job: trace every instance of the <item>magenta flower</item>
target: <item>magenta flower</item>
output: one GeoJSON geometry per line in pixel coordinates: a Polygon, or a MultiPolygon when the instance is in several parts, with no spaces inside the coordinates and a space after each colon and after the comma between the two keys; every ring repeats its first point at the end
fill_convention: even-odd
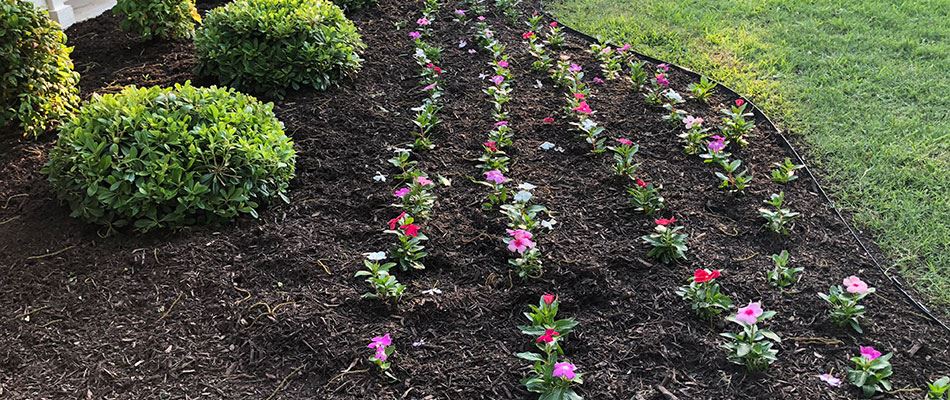
{"type": "Polygon", "coordinates": [[[601,85],[604,84],[604,80],[599,77],[594,77],[592,81],[593,83],[597,85],[601,85]]]}
{"type": "Polygon", "coordinates": [[[626,138],[620,137],[621,138],[616,138],[616,141],[621,144],[627,146],[631,146],[634,144],[631,140],[626,138]]]}
{"type": "Polygon", "coordinates": [[[625,44],[617,50],[620,52],[625,52],[631,49],[632,46],[629,44],[625,44]]]}
{"type": "Polygon", "coordinates": [[[421,26],[427,26],[431,24],[431,23],[427,18],[423,17],[417,20],[417,24],[421,26]]]}
{"type": "Polygon", "coordinates": [[[496,169],[485,172],[485,176],[486,180],[492,182],[496,184],[501,184],[505,183],[508,179],[503,175],[501,171],[496,169]]]}
{"type": "Polygon", "coordinates": [[[851,276],[844,279],[843,284],[848,292],[854,294],[863,294],[867,293],[869,289],[868,285],[859,278],[855,276],[851,276]]]}
{"type": "Polygon", "coordinates": [[[509,63],[505,60],[502,60],[498,61],[497,65],[502,68],[507,68],[509,67],[509,63]]]}
{"type": "Polygon", "coordinates": [[[573,110],[575,111],[586,114],[591,114],[592,110],[585,100],[580,102],[580,104],[573,110]]]}
{"type": "Polygon", "coordinates": [[[664,64],[660,64],[656,67],[660,70],[667,72],[669,71],[670,67],[668,64],[662,63],[664,64]]]}
{"type": "Polygon", "coordinates": [[[859,346],[861,356],[868,360],[868,361],[872,361],[880,357],[882,353],[878,351],[871,346],[859,346]]]}
{"type": "Polygon", "coordinates": [[[433,181],[432,181],[426,177],[422,176],[420,176],[416,178],[416,182],[421,185],[425,186],[433,184],[433,181]]]}
{"type": "Polygon", "coordinates": [[[413,31],[408,34],[411,39],[416,40],[421,38],[421,33],[417,31],[413,31]]]}
{"type": "Polygon", "coordinates": [[[497,122],[493,125],[496,127],[506,126],[508,125],[508,121],[506,120],[502,120],[497,122]]]}
{"type": "Polygon", "coordinates": [[[382,336],[373,337],[367,347],[370,348],[377,349],[384,348],[393,344],[389,333],[387,333],[382,336]]]}
{"type": "Polygon", "coordinates": [[[500,85],[504,82],[505,78],[504,77],[500,75],[496,75],[491,78],[491,81],[496,85],[500,85]]]}
{"type": "Polygon", "coordinates": [[[508,234],[513,237],[524,237],[529,239],[533,238],[533,234],[531,232],[524,230],[520,229],[514,230],[510,229],[506,229],[507,234],[508,234]]]}
{"type": "Polygon", "coordinates": [[[406,196],[406,195],[410,193],[410,189],[408,187],[404,187],[399,189],[398,189],[394,192],[394,196],[398,198],[402,198],[406,196]]]}
{"type": "Polygon", "coordinates": [[[725,138],[716,134],[715,136],[711,136],[713,140],[708,142],[707,145],[708,150],[713,153],[718,153],[724,150],[725,146],[725,138]]]}
{"type": "Polygon", "coordinates": [[[687,129],[692,129],[693,127],[697,127],[701,126],[704,121],[702,117],[685,116],[682,121],[687,129]]]}
{"type": "Polygon", "coordinates": [[[655,75],[656,80],[658,85],[665,87],[666,87],[670,85],[670,83],[665,74],[660,73],[655,75]]]}
{"type": "Polygon", "coordinates": [[[509,251],[522,254],[529,249],[534,247],[537,245],[530,239],[534,236],[530,232],[523,230],[512,230],[508,229],[507,233],[512,236],[511,240],[508,243],[508,247],[509,251]]]}
{"type": "Polygon", "coordinates": [[[577,73],[582,71],[582,67],[577,64],[571,64],[569,67],[569,72],[573,73],[577,73]]]}
{"type": "Polygon", "coordinates": [[[552,376],[556,378],[561,378],[565,380],[572,380],[576,377],[575,370],[575,365],[571,363],[567,362],[560,362],[555,364],[552,372],[552,376]]]}
{"type": "Polygon", "coordinates": [[[841,379],[838,378],[828,373],[824,373],[826,374],[817,375],[819,379],[825,382],[830,386],[835,387],[839,387],[842,383],[841,379]]]}
{"type": "Polygon", "coordinates": [[[542,335],[536,339],[536,343],[551,343],[555,341],[555,336],[561,336],[558,332],[553,329],[546,329],[542,335]]]}
{"type": "Polygon", "coordinates": [[[735,318],[737,320],[748,325],[753,325],[757,322],[757,318],[763,314],[763,310],[758,302],[753,302],[744,307],[740,308],[735,318]]]}

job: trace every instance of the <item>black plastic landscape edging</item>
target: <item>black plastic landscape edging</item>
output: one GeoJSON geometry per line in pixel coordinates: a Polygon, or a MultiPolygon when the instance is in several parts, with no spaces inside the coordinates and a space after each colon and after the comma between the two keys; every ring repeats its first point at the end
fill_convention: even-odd
{"type": "MultiPolygon", "coordinates": [[[[950,326],[932,313],[924,304],[913,297],[904,287],[901,281],[889,274],[877,258],[860,237],[850,222],[842,213],[833,200],[824,189],[804,158],[794,147],[783,132],[754,102],[739,94],[730,87],[707,76],[708,80],[717,84],[719,89],[736,98],[742,98],[752,106],[752,110],[755,115],[766,121],[767,125],[774,129],[782,141],[781,145],[803,166],[814,186],[821,195],[831,206],[838,218],[847,228],[853,238],[878,269],[906,299],[911,304],[948,332],[950,332],[950,326]]],[[[593,43],[605,44],[604,42],[590,35],[575,29],[561,22],[544,7],[544,1],[538,1],[539,8],[542,15],[552,21],[556,21],[565,31],[574,36],[593,43]]],[[[630,51],[638,58],[656,64],[664,63],[698,80],[702,75],[687,68],[646,55],[634,50],[630,51]]]]}

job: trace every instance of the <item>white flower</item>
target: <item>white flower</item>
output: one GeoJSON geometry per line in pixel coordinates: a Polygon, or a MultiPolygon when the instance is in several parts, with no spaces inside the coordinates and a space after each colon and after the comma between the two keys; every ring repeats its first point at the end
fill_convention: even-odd
{"type": "Polygon", "coordinates": [[[469,49],[468,52],[470,54],[475,54],[476,52],[476,50],[474,49],[469,49]]]}
{"type": "Polygon", "coordinates": [[[543,85],[541,81],[540,80],[536,80],[535,87],[539,89],[543,88],[543,85]]]}
{"type": "Polygon", "coordinates": [[[547,229],[552,230],[553,230],[554,225],[558,222],[553,218],[547,220],[541,221],[541,226],[547,229]]]}
{"type": "Polygon", "coordinates": [[[441,295],[443,292],[438,288],[434,288],[430,289],[424,290],[422,292],[423,294],[432,295],[441,295]]]}
{"type": "Polygon", "coordinates": [[[824,373],[826,374],[817,375],[819,379],[825,382],[829,385],[835,387],[839,387],[841,384],[841,380],[838,378],[828,373],[824,373]]]}
{"type": "Polygon", "coordinates": [[[590,118],[586,118],[581,122],[581,126],[583,130],[588,131],[592,130],[593,128],[597,127],[597,123],[591,119],[590,118]]]}
{"type": "Polygon", "coordinates": [[[538,146],[543,150],[549,150],[555,147],[555,144],[550,142],[547,142],[547,141],[538,146]]]}
{"type": "Polygon", "coordinates": [[[480,80],[484,79],[488,77],[488,74],[482,73],[478,75],[478,77],[480,80]]]}
{"type": "Polygon", "coordinates": [[[684,102],[684,101],[681,95],[674,90],[673,89],[669,89],[665,92],[665,96],[676,103],[680,103],[684,102]]]}
{"type": "Polygon", "coordinates": [[[364,253],[367,259],[373,261],[378,261],[385,260],[386,258],[386,253],[383,251],[379,251],[381,252],[364,253]]]}
{"type": "Polygon", "coordinates": [[[376,170],[376,174],[373,178],[374,181],[379,182],[386,182],[387,177],[380,172],[376,170]]]}
{"type": "Polygon", "coordinates": [[[460,40],[458,46],[459,48],[463,48],[467,46],[467,41],[463,40],[460,40]]]}
{"type": "Polygon", "coordinates": [[[518,186],[519,189],[528,191],[532,190],[536,188],[536,186],[530,183],[526,182],[524,182],[518,186]]]}
{"type": "Polygon", "coordinates": [[[426,58],[426,55],[424,50],[420,48],[416,48],[415,55],[415,57],[420,58],[426,58]]]}
{"type": "Polygon", "coordinates": [[[522,190],[515,194],[514,199],[515,201],[520,202],[527,202],[532,198],[532,194],[526,190],[522,190]]]}

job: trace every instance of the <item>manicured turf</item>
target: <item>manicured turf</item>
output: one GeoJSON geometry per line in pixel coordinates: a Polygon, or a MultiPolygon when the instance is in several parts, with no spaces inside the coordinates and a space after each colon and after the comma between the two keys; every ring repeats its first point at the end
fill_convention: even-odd
{"type": "Polygon", "coordinates": [[[552,10],[562,21],[582,31],[633,44],[638,51],[692,68],[723,82],[756,101],[787,129],[805,138],[813,162],[825,170],[824,181],[832,187],[839,204],[854,212],[857,223],[873,231],[879,244],[891,257],[891,261],[939,306],[950,305],[950,135],[950,4],[945,0],[892,1],[878,0],[704,0],[682,1],[655,0],[551,0],[552,10]]]}

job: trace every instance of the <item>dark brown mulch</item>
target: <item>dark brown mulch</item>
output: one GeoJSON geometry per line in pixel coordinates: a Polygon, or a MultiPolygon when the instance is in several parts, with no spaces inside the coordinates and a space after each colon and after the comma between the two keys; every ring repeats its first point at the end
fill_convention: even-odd
{"type": "MultiPolygon", "coordinates": [[[[756,175],[755,185],[742,197],[719,192],[710,167],[682,154],[673,129],[626,84],[614,81],[596,89],[592,105],[611,133],[629,135],[642,145],[638,155],[645,178],[663,183],[667,200],[690,234],[690,262],[668,267],[649,262],[638,238],[652,230],[652,221],[628,208],[622,182],[610,176],[607,157],[593,157],[564,121],[544,126],[540,119],[557,113],[562,94],[546,77],[531,72],[519,30],[506,27],[500,17],[489,18],[513,54],[516,84],[511,121],[517,135],[512,167],[515,180],[537,184],[536,196],[553,211],[561,224],[541,242],[547,270],[541,280],[521,281],[509,269],[500,236],[504,226],[498,214],[478,209],[484,190],[467,179],[477,173],[473,160],[491,122],[479,74],[488,71],[486,53],[471,55],[456,45],[468,32],[448,19],[448,4],[438,25],[445,51],[447,98],[436,148],[420,158],[428,173],[452,178],[453,186],[438,190],[439,201],[427,226],[431,250],[426,270],[398,275],[410,293],[394,310],[358,296],[367,289],[353,274],[360,266],[361,253],[386,249],[388,238],[380,231],[395,212],[387,206],[393,185],[373,182],[377,170],[392,175],[386,163],[392,146],[407,143],[411,108],[421,102],[405,29],[395,30],[394,24],[417,19],[418,3],[383,0],[376,8],[353,15],[368,45],[365,67],[356,79],[326,93],[299,93],[277,102],[276,111],[295,141],[299,156],[291,203],[263,210],[260,220],[242,219],[235,224],[145,235],[99,236],[99,229],[74,220],[54,198],[40,170],[54,137],[24,142],[13,131],[0,134],[0,318],[0,397],[12,399],[64,398],[483,399],[531,398],[519,383],[527,368],[512,354],[529,349],[530,338],[518,334],[523,309],[545,290],[560,294],[564,313],[581,321],[566,350],[587,376],[580,392],[589,399],[664,399],[664,389],[682,399],[833,399],[858,397],[854,390],[828,388],[814,376],[831,370],[841,377],[859,344],[894,352],[896,398],[918,399],[927,380],[950,371],[950,338],[907,305],[859,250],[829,208],[805,181],[784,188],[791,207],[805,215],[787,240],[765,232],[756,210],[767,195],[780,189],[768,181],[769,164],[785,157],[772,130],[757,128],[750,148],[738,154],[756,175]],[[780,314],[769,325],[783,337],[779,362],[764,376],[750,376],[726,361],[717,334],[733,326],[697,320],[674,292],[697,266],[724,268],[724,288],[741,304],[757,299],[780,314]],[[869,300],[864,336],[831,326],[817,293],[854,273],[880,289],[869,300]],[[770,254],[789,249],[795,264],[808,269],[801,283],[782,294],[764,282],[770,254]],[[397,347],[393,383],[366,363],[368,337],[392,331],[397,347]],[[539,150],[544,141],[556,142],[565,152],[539,150]],[[437,287],[441,294],[422,294],[437,287]]],[[[108,14],[68,29],[84,93],[113,92],[128,84],[170,84],[192,79],[195,60],[191,43],[138,42],[117,29],[117,19],[108,14]]],[[[589,70],[597,69],[581,41],[571,40],[567,52],[589,70]]],[[[692,104],[688,111],[713,120],[713,108],[692,104]]],[[[674,87],[685,91],[686,75],[673,72],[674,87]]]]}

